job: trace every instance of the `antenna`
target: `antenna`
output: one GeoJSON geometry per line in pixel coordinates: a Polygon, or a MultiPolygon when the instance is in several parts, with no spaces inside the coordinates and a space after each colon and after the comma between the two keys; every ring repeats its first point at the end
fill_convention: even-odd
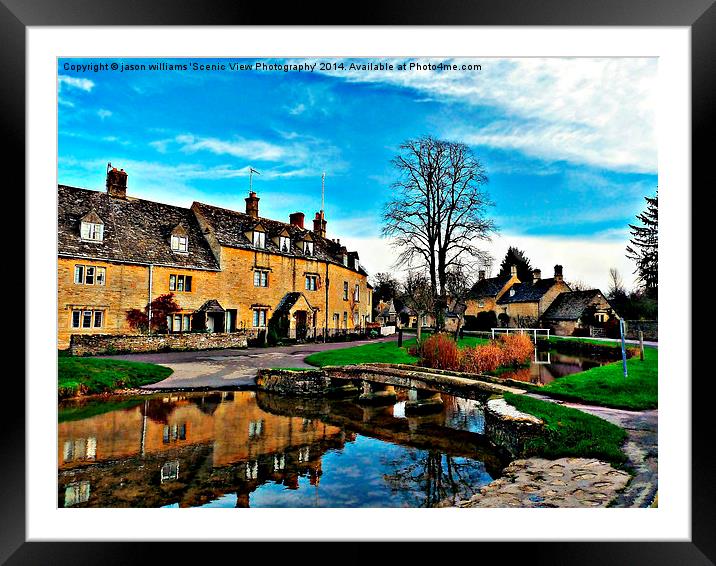
{"type": "Polygon", "coordinates": [[[322,185],[321,206],[321,212],[324,212],[325,208],[325,179],[326,175],[325,170],[322,174],[322,185]]]}
{"type": "Polygon", "coordinates": [[[252,178],[254,173],[258,175],[260,175],[260,173],[252,167],[250,167],[250,192],[252,192],[252,178]]]}

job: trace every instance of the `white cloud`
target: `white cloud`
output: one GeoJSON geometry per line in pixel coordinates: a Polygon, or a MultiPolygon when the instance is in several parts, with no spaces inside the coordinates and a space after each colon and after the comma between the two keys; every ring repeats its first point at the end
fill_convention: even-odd
{"type": "Polygon", "coordinates": [[[97,115],[103,120],[106,118],[111,117],[113,113],[109,110],[105,109],[100,109],[97,111],[97,115]]]}
{"type": "MultiPolygon", "coordinates": [[[[482,125],[445,125],[441,135],[463,139],[470,143],[520,151],[529,156],[555,161],[561,160],[625,171],[656,173],[657,161],[655,125],[657,62],[652,58],[608,58],[594,59],[572,58],[525,58],[521,59],[481,59],[482,70],[478,72],[460,71],[395,71],[354,73],[330,72],[335,76],[351,82],[385,83],[415,90],[419,95],[442,101],[463,103],[475,107],[489,107],[500,111],[501,119],[482,125]]],[[[461,64],[476,61],[468,59],[445,59],[447,63],[461,64]]],[[[395,59],[394,64],[405,62],[395,59]]]]}
{"type": "Polygon", "coordinates": [[[58,80],[59,90],[62,90],[63,85],[70,88],[82,90],[88,92],[92,90],[95,84],[92,80],[84,78],[80,78],[64,75],[59,75],[58,80]]]}

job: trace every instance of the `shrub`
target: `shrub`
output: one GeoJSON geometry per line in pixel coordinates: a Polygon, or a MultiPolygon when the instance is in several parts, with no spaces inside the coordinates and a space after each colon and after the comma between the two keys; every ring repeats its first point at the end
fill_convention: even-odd
{"type": "Polygon", "coordinates": [[[456,369],[459,367],[460,351],[454,340],[446,334],[439,333],[431,336],[422,342],[419,348],[419,353],[422,365],[436,369],[456,369]]]}
{"type": "Polygon", "coordinates": [[[496,369],[502,364],[503,350],[494,341],[488,344],[471,347],[467,347],[463,349],[460,361],[460,371],[472,373],[480,373],[492,371],[496,369]]]}
{"type": "Polygon", "coordinates": [[[529,336],[522,334],[501,335],[499,339],[499,344],[502,350],[502,358],[501,365],[521,365],[527,362],[533,354],[535,346],[529,336]]]}

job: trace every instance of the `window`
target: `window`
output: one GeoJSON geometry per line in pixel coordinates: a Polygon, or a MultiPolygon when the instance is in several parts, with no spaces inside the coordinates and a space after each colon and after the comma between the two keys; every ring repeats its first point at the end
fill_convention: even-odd
{"type": "Polygon", "coordinates": [[[310,241],[304,241],[304,254],[308,256],[313,256],[314,252],[314,243],[310,241]]]}
{"type": "Polygon", "coordinates": [[[280,236],[279,239],[279,248],[281,252],[288,253],[290,250],[291,246],[290,242],[290,238],[285,236],[280,236]]]}
{"type": "Polygon", "coordinates": [[[315,275],[307,275],[306,277],[305,286],[306,290],[315,291],[317,288],[317,276],[315,275]]]}
{"type": "Polygon", "coordinates": [[[484,307],[485,305],[485,301],[483,299],[479,299],[481,300],[478,300],[478,306],[480,307],[484,307]]]}
{"type": "Polygon", "coordinates": [[[192,292],[192,276],[181,275],[175,274],[170,274],[169,281],[169,290],[179,292],[192,292]]]}
{"type": "Polygon", "coordinates": [[[265,248],[265,232],[259,231],[253,231],[253,246],[259,248],[265,248]]]}
{"type": "Polygon", "coordinates": [[[71,324],[72,328],[82,328],[86,329],[93,328],[102,328],[104,320],[103,313],[105,312],[101,310],[91,310],[73,309],[71,317],[71,324]]]}
{"type": "Polygon", "coordinates": [[[348,300],[349,285],[348,282],[344,282],[343,294],[343,298],[344,300],[348,300]]]}
{"type": "Polygon", "coordinates": [[[160,471],[160,482],[170,481],[178,479],[179,469],[179,462],[180,461],[176,460],[165,463],[162,467],[160,471]]]}
{"type": "Polygon", "coordinates": [[[254,439],[259,437],[262,435],[264,427],[264,419],[252,421],[249,422],[249,439],[254,439]]]}
{"type": "Polygon", "coordinates": [[[347,267],[348,265],[348,255],[344,254],[343,255],[343,265],[347,267]]]}
{"type": "Polygon", "coordinates": [[[186,236],[172,235],[171,238],[171,248],[173,251],[184,252],[188,252],[188,239],[186,236]]]}
{"type": "Polygon", "coordinates": [[[75,284],[96,285],[105,285],[105,280],[106,268],[93,266],[81,265],[75,265],[74,274],[74,280],[75,284]]]}
{"type": "Polygon", "coordinates": [[[348,319],[348,313],[344,311],[343,314],[343,328],[346,329],[347,329],[348,319]]]}
{"type": "Polygon", "coordinates": [[[257,328],[266,327],[266,319],[267,309],[253,309],[253,327],[257,328]]]}
{"type": "Polygon", "coordinates": [[[358,328],[360,324],[360,316],[358,312],[354,312],[353,315],[353,324],[354,328],[358,328]]]}
{"type": "Polygon", "coordinates": [[[254,287],[268,287],[268,271],[262,270],[254,270],[254,287]]]}
{"type": "Polygon", "coordinates": [[[359,261],[357,257],[354,260],[354,267],[357,272],[359,269],[359,261]]]}
{"type": "Polygon", "coordinates": [[[334,313],[333,318],[334,324],[334,328],[337,329],[339,328],[340,322],[340,316],[338,313],[334,313]]]}
{"type": "Polygon", "coordinates": [[[183,332],[186,332],[190,330],[190,315],[186,314],[185,314],[183,315],[182,316],[182,328],[181,328],[183,332]]]}
{"type": "Polygon", "coordinates": [[[354,297],[353,295],[354,301],[358,302],[360,297],[360,289],[359,284],[356,284],[355,286],[354,293],[354,297]]]}
{"type": "Polygon", "coordinates": [[[85,222],[81,222],[81,239],[89,241],[103,241],[103,224],[99,223],[85,222]]]}

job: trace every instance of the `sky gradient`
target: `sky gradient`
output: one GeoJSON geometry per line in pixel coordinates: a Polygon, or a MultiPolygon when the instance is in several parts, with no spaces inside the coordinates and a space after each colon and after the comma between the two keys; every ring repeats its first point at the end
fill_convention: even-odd
{"type": "MultiPolygon", "coordinates": [[[[107,161],[128,172],[129,195],[184,206],[199,201],[244,211],[250,165],[262,173],[254,178],[262,216],[287,221],[289,213],[300,210],[310,219],[321,206],[321,173],[325,170],[327,232],[357,251],[369,273],[389,270],[396,254],[380,235],[382,205],[389,197],[396,174],[390,162],[402,140],[428,134],[469,144],[483,164],[489,178],[488,191],[495,205],[491,212],[501,232],[485,247],[500,261],[508,245],[518,245],[547,277],[556,263],[564,265],[565,278],[607,290],[609,267],[618,267],[628,287],[632,285],[634,265],[624,257],[629,225],[657,186],[657,150],[655,131],[656,59],[490,59],[443,61],[481,64],[480,71],[318,71],[199,71],[193,70],[87,71],[76,68],[82,64],[109,63],[126,64],[252,63],[256,60],[66,59],[58,60],[58,183],[103,190],[107,161]]],[[[312,60],[265,60],[272,63],[316,63],[312,60]]],[[[392,60],[394,66],[410,60],[392,60]]]]}

